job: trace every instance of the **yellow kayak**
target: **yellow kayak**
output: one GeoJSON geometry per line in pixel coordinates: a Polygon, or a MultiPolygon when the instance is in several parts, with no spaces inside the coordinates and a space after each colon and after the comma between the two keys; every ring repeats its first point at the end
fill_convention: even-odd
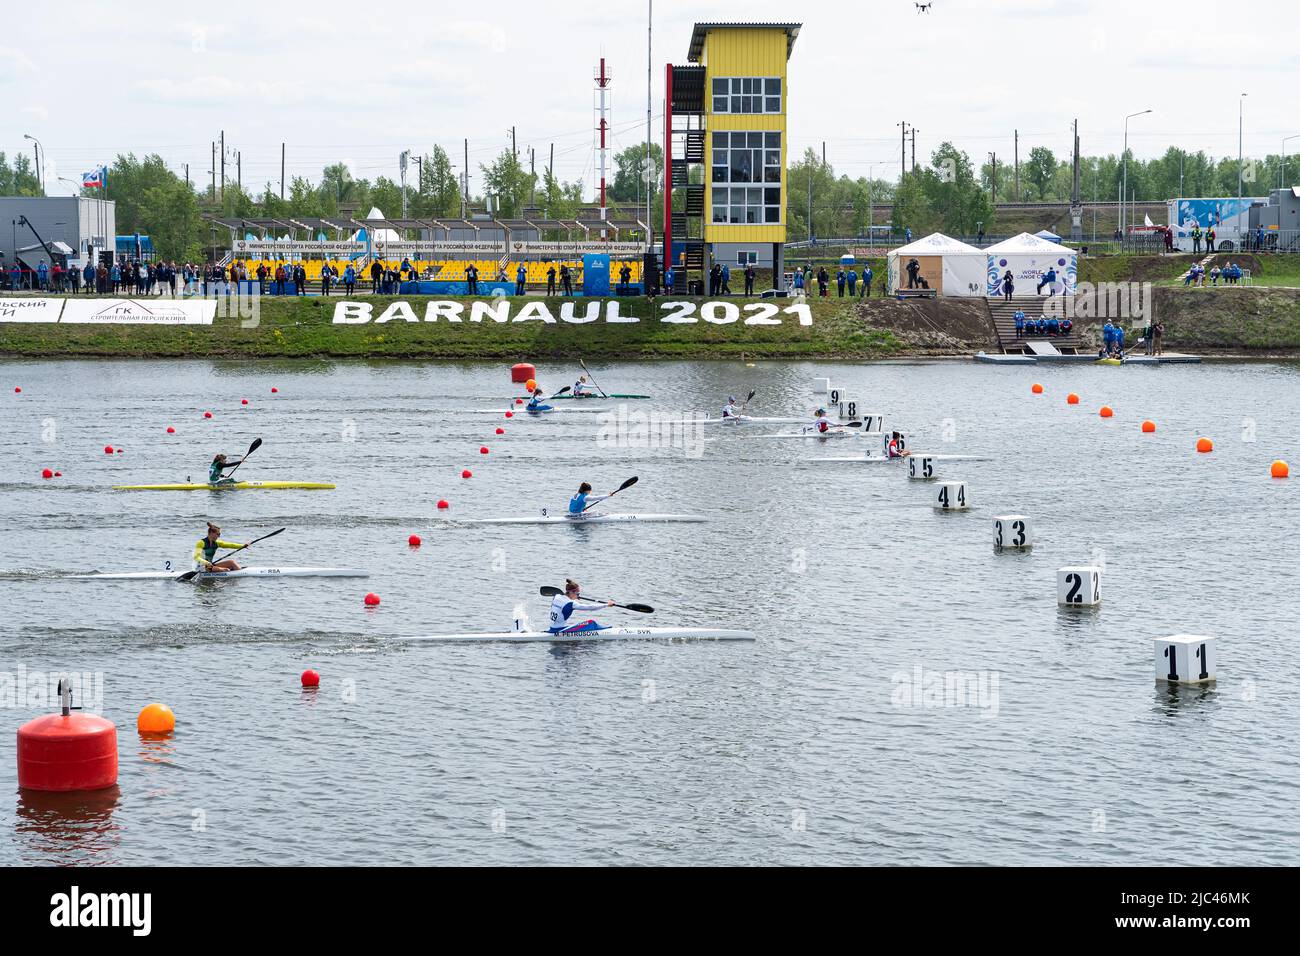
{"type": "Polygon", "coordinates": [[[172,491],[198,491],[207,490],[214,491],[237,490],[333,490],[337,485],[330,483],[293,481],[242,481],[222,484],[196,483],[149,484],[141,485],[123,485],[113,486],[113,490],[172,491]]]}
{"type": "Polygon", "coordinates": [[[1104,365],[1112,365],[1117,366],[1122,364],[1122,360],[1114,358],[1103,358],[1098,360],[1097,360],[1095,364],[1104,365]]]}

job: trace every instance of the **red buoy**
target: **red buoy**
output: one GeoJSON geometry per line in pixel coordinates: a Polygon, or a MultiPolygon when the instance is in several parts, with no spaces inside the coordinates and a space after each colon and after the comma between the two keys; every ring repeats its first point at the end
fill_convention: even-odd
{"type": "Polygon", "coordinates": [[[241,399],[241,404],[245,406],[246,406],[250,403],[248,401],[245,397],[245,399],[241,399]]]}
{"type": "Polygon", "coordinates": [[[536,378],[536,369],[534,365],[529,363],[519,363],[512,366],[511,373],[511,382],[521,384],[536,378]]]}
{"type": "Polygon", "coordinates": [[[118,762],[116,729],[114,723],[102,717],[66,710],[62,713],[44,715],[24,724],[17,732],[17,767],[19,788],[41,791],[58,792],[102,789],[116,785],[118,762]]]}
{"type": "Polygon", "coordinates": [[[468,479],[472,477],[472,472],[467,469],[462,471],[461,476],[464,479],[468,479]]]}
{"type": "Polygon", "coordinates": [[[51,479],[54,475],[53,471],[48,468],[42,470],[42,477],[45,479],[51,479]]]}
{"type": "Polygon", "coordinates": [[[419,547],[422,543],[419,535],[415,534],[411,534],[408,538],[408,545],[414,547],[419,547]]]}
{"type": "Polygon", "coordinates": [[[364,605],[373,607],[380,604],[380,598],[375,592],[368,592],[364,598],[364,605]]]}
{"type": "Polygon", "coordinates": [[[480,454],[485,455],[489,454],[489,450],[487,446],[482,446],[480,449],[480,454]]]}
{"type": "Polygon", "coordinates": [[[445,510],[449,509],[449,502],[444,499],[440,499],[437,503],[437,508],[440,510],[445,510]]]}
{"type": "Polygon", "coordinates": [[[524,400],[522,398],[518,398],[514,400],[516,406],[524,404],[524,400]]]}
{"type": "Polygon", "coordinates": [[[272,387],[271,389],[271,393],[274,394],[278,393],[278,388],[276,387],[272,387]]]}
{"type": "Polygon", "coordinates": [[[513,411],[511,411],[507,410],[505,413],[505,417],[508,419],[513,417],[513,411]]]}
{"type": "Polygon", "coordinates": [[[119,447],[115,450],[117,454],[121,454],[125,450],[119,447]]]}
{"type": "Polygon", "coordinates": [[[204,418],[206,419],[210,419],[213,417],[211,412],[209,411],[205,411],[204,414],[204,418]]]}
{"type": "Polygon", "coordinates": [[[55,477],[62,477],[62,472],[60,471],[55,471],[54,476],[55,477]]]}
{"type": "Polygon", "coordinates": [[[166,430],[167,434],[174,434],[175,430],[173,426],[168,426],[166,430]]]}
{"type": "Polygon", "coordinates": [[[497,435],[503,435],[505,432],[504,428],[498,427],[495,431],[497,435]]]}
{"type": "Polygon", "coordinates": [[[104,447],[104,453],[110,455],[114,453],[113,445],[108,445],[104,447]]]}
{"type": "Polygon", "coordinates": [[[304,688],[314,688],[319,687],[320,681],[320,676],[318,672],[313,669],[308,669],[301,673],[301,683],[304,688]]]}
{"type": "Polygon", "coordinates": [[[21,392],[22,391],[21,387],[15,387],[15,389],[14,390],[16,394],[21,392]]]}

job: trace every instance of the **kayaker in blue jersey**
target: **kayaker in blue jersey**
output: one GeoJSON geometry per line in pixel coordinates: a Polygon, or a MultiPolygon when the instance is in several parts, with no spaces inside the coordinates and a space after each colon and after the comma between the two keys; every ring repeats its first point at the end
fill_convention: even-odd
{"type": "Polygon", "coordinates": [[[234,483],[234,479],[223,477],[223,473],[227,470],[232,469],[242,463],[242,459],[234,462],[228,461],[227,456],[223,454],[217,454],[210,465],[208,483],[217,484],[234,483]]]}
{"type": "Polygon", "coordinates": [[[580,589],[578,583],[572,580],[566,580],[564,594],[554,596],[550,610],[548,629],[550,633],[570,633],[600,630],[602,626],[593,619],[577,622],[572,620],[575,613],[585,613],[602,610],[614,605],[614,601],[609,601],[604,604],[588,603],[579,603],[580,589]]]}
{"type": "Polygon", "coordinates": [[[591,495],[592,487],[588,482],[582,482],[577,493],[571,499],[568,506],[568,513],[572,516],[580,515],[589,508],[610,497],[609,495],[599,496],[591,495]]]}
{"type": "Polygon", "coordinates": [[[598,394],[591,386],[586,375],[582,375],[575,383],[572,390],[575,399],[586,397],[594,397],[598,394]]]}
{"type": "Polygon", "coordinates": [[[534,391],[530,400],[525,407],[526,412],[532,415],[536,415],[553,410],[553,406],[543,403],[543,391],[539,388],[534,391]]]}
{"type": "Polygon", "coordinates": [[[207,534],[195,544],[193,554],[195,567],[210,571],[236,571],[241,569],[238,562],[232,559],[214,562],[217,550],[222,549],[238,549],[244,545],[225,541],[220,538],[220,527],[210,522],[207,525],[207,534]]]}

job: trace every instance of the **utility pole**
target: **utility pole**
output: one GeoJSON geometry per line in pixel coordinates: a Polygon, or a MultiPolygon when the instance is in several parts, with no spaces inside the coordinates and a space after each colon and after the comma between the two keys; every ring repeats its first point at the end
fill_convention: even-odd
{"type": "Polygon", "coordinates": [[[826,142],[822,140],[822,164],[824,168],[827,164],[826,155],[826,142]]]}
{"type": "Polygon", "coordinates": [[[906,156],[908,123],[903,121],[898,124],[902,129],[901,140],[900,171],[900,183],[907,170],[906,156]]]}
{"type": "Polygon", "coordinates": [[[516,133],[516,127],[512,125],[511,130],[512,154],[516,160],[518,159],[516,133]]]}
{"type": "Polygon", "coordinates": [[[997,172],[997,161],[995,152],[990,152],[991,174],[991,183],[992,203],[996,206],[997,172]]]}
{"type": "Polygon", "coordinates": [[[548,163],[548,175],[553,176],[554,143],[550,143],[550,159],[548,163]]]}
{"type": "MultiPolygon", "coordinates": [[[[1244,171],[1243,164],[1244,160],[1243,151],[1244,107],[1244,98],[1249,94],[1245,93],[1241,93],[1239,97],[1239,147],[1238,170],[1238,199],[1242,199],[1243,191],[1244,171]]],[[[1238,225],[1240,225],[1240,209],[1238,209],[1238,225]]]]}
{"type": "Polygon", "coordinates": [[[535,149],[529,146],[530,160],[530,181],[531,185],[530,198],[530,206],[535,207],[536,185],[535,156],[535,149]]]}
{"type": "Polygon", "coordinates": [[[211,170],[212,182],[212,201],[215,203],[217,199],[216,176],[217,165],[216,150],[216,142],[212,140],[212,166],[211,170]]]}
{"type": "Polygon", "coordinates": [[[808,240],[811,245],[813,237],[813,219],[812,196],[812,171],[810,163],[807,168],[806,178],[807,184],[807,208],[808,230],[808,240]]]}
{"type": "Polygon", "coordinates": [[[190,182],[189,165],[187,162],[185,165],[185,174],[187,189],[190,187],[190,182]]]}
{"type": "Polygon", "coordinates": [[[280,199],[284,200],[285,177],[286,155],[286,143],[282,141],[281,173],[280,182],[280,199]]]}
{"type": "Polygon", "coordinates": [[[237,173],[237,187],[242,193],[242,151],[237,151],[236,155],[237,173]]]}
{"type": "Polygon", "coordinates": [[[910,133],[911,139],[911,167],[913,172],[915,171],[916,159],[915,150],[916,152],[916,128],[913,126],[910,133]]]}
{"type": "Polygon", "coordinates": [[[1071,207],[1071,240],[1077,242],[1082,240],[1083,236],[1081,188],[1081,171],[1080,142],[1078,132],[1078,121],[1076,117],[1073,124],[1073,157],[1071,207]]]}
{"type": "Polygon", "coordinates": [[[653,252],[653,226],[652,201],[654,181],[651,151],[652,107],[652,73],[653,49],[652,44],[653,0],[648,0],[647,35],[647,93],[645,163],[647,167],[646,178],[647,193],[646,198],[646,247],[648,252],[653,252]]]}
{"type": "Polygon", "coordinates": [[[462,218],[468,218],[469,202],[469,177],[468,154],[468,139],[464,139],[464,164],[463,175],[464,183],[462,207],[462,218]]]}
{"type": "Polygon", "coordinates": [[[224,144],[224,129],[220,134],[221,158],[221,178],[220,201],[224,204],[225,165],[226,155],[224,144]]]}
{"type": "Polygon", "coordinates": [[[1019,202],[1021,197],[1020,191],[1019,178],[1018,147],[1018,128],[1014,133],[1014,153],[1013,157],[1014,163],[1014,201],[1019,202]]]}

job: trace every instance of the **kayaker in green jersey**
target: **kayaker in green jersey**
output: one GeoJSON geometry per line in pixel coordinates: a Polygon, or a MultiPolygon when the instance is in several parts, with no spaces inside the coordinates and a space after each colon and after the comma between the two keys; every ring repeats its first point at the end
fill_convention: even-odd
{"type": "Polygon", "coordinates": [[[220,538],[221,529],[214,523],[208,522],[206,536],[198,541],[194,548],[193,556],[196,567],[209,571],[236,571],[241,569],[239,563],[232,559],[213,562],[218,549],[236,549],[245,546],[239,543],[228,542],[220,538]]]}
{"type": "Polygon", "coordinates": [[[242,463],[242,459],[237,461],[228,461],[227,456],[223,454],[216,454],[210,466],[208,484],[219,484],[234,483],[234,479],[223,477],[225,471],[234,468],[242,463]]]}

